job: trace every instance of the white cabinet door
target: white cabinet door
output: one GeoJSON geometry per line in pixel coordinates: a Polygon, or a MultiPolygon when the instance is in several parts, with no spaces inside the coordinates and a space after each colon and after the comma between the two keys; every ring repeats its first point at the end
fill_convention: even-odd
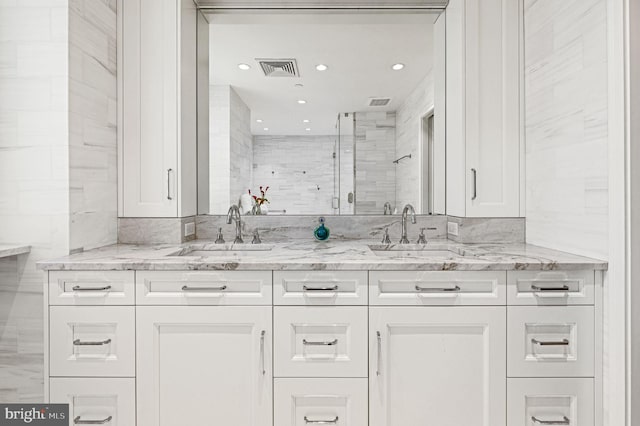
{"type": "Polygon", "coordinates": [[[520,60],[521,14],[520,2],[509,0],[451,0],[446,13],[447,56],[447,213],[451,215],[473,217],[515,217],[520,215],[521,101],[521,67],[520,60]]]}
{"type": "Polygon", "coordinates": [[[436,425],[441,426],[505,426],[506,420],[506,307],[437,307],[421,308],[397,307],[393,308],[371,307],[370,312],[370,426],[436,425]]]}
{"type": "Polygon", "coordinates": [[[137,426],[231,425],[236,426],[270,426],[272,422],[272,307],[241,307],[172,306],[168,307],[138,307],[137,312],[137,426]]]}

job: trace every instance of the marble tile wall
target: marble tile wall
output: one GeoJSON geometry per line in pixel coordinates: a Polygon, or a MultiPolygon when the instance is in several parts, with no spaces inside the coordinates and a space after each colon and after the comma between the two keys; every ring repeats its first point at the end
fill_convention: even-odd
{"type": "Polygon", "coordinates": [[[355,117],[356,173],[355,177],[356,195],[356,214],[382,214],[384,210],[384,203],[388,202],[394,205],[396,188],[396,173],[394,161],[396,138],[396,112],[356,112],[355,117]]]}
{"type": "Polygon", "coordinates": [[[190,223],[195,223],[195,217],[186,217],[184,218],[118,218],[118,242],[122,244],[151,244],[176,243],[176,244],[195,239],[195,234],[189,236],[185,236],[185,226],[190,223]]]}
{"type": "Polygon", "coordinates": [[[410,154],[412,158],[403,160],[396,166],[395,193],[395,204],[400,208],[410,202],[416,209],[420,208],[421,202],[420,186],[418,183],[422,177],[421,172],[420,144],[421,140],[421,121],[423,116],[433,108],[434,102],[434,77],[433,70],[429,70],[428,74],[412,92],[398,109],[397,114],[397,120],[395,156],[397,158],[410,154]]]}
{"type": "Polygon", "coordinates": [[[232,87],[230,93],[230,107],[231,111],[230,120],[230,173],[231,177],[230,194],[230,200],[234,203],[238,202],[241,195],[246,193],[252,184],[253,168],[254,163],[253,144],[253,137],[251,131],[251,112],[249,108],[232,87]]]}
{"type": "Polygon", "coordinates": [[[333,213],[332,201],[334,194],[334,153],[336,137],[332,135],[322,136],[263,136],[255,135],[253,146],[253,178],[252,191],[257,192],[260,186],[269,186],[268,197],[270,203],[267,208],[279,211],[286,210],[286,214],[323,214],[327,215],[333,213]]]}
{"type": "Polygon", "coordinates": [[[525,243],[525,218],[467,218],[448,216],[447,221],[458,224],[458,235],[448,234],[450,240],[462,243],[525,243]]]}
{"type": "Polygon", "coordinates": [[[571,0],[560,2],[553,0],[525,0],[525,84],[526,144],[526,212],[527,242],[584,255],[606,259],[608,242],[607,87],[607,0],[571,0]]]}

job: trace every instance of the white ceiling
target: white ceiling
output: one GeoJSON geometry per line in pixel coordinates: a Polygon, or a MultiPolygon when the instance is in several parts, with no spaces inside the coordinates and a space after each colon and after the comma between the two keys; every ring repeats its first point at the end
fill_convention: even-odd
{"type": "Polygon", "coordinates": [[[394,111],[426,75],[433,62],[433,25],[436,15],[423,13],[318,13],[314,14],[292,13],[218,13],[209,15],[210,27],[210,84],[231,85],[252,111],[252,132],[257,135],[335,134],[335,125],[338,112],[394,111]],[[300,74],[299,78],[265,77],[255,58],[296,58],[300,74]],[[391,97],[392,101],[386,108],[367,107],[370,97],[391,97]],[[407,66],[401,71],[392,71],[391,66],[396,63],[403,63],[407,66]],[[250,64],[251,69],[243,72],[237,68],[240,63],[250,64]],[[328,65],[328,71],[316,71],[315,66],[322,63],[328,65]],[[298,105],[297,99],[306,99],[307,105],[298,105]],[[294,84],[303,84],[304,88],[296,88],[294,84]],[[256,123],[256,119],[263,119],[263,124],[256,123]],[[302,123],[304,119],[310,120],[309,124],[302,123]]]}

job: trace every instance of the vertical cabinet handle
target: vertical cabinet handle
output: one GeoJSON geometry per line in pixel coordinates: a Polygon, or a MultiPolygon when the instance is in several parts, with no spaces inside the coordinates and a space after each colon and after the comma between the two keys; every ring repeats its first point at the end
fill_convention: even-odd
{"type": "Polygon", "coordinates": [[[171,173],[173,172],[172,168],[168,168],[170,169],[167,169],[167,198],[168,200],[172,200],[173,199],[171,195],[171,173]]]}
{"type": "Polygon", "coordinates": [[[265,360],[265,337],[266,331],[262,329],[260,337],[260,368],[262,375],[266,375],[265,360]]]}
{"type": "Polygon", "coordinates": [[[381,361],[382,343],[381,334],[378,330],[376,333],[377,343],[377,362],[376,375],[379,376],[381,375],[381,371],[380,367],[381,365],[381,361]]]}
{"type": "Polygon", "coordinates": [[[474,168],[471,169],[472,175],[472,195],[471,200],[476,200],[477,196],[477,170],[474,168]]]}

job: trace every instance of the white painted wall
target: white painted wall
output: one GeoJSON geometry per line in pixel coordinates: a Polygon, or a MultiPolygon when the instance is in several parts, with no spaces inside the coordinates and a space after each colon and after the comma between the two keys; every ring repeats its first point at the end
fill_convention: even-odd
{"type": "Polygon", "coordinates": [[[608,257],[608,232],[607,99],[607,13],[606,0],[573,0],[561,2],[553,0],[525,0],[525,99],[526,139],[526,239],[530,243],[604,259],[608,257]]]}

